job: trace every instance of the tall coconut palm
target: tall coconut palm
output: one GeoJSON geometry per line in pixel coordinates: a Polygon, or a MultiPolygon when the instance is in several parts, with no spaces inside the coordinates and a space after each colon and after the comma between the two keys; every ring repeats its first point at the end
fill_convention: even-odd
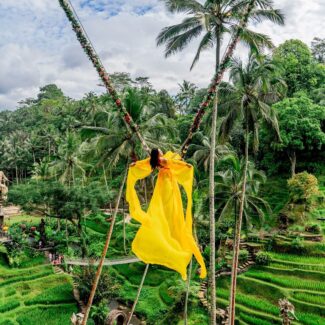
{"type": "MultiPolygon", "coordinates": [[[[227,170],[218,172],[216,176],[217,195],[216,199],[217,207],[219,214],[219,221],[231,215],[237,216],[241,198],[242,184],[244,179],[245,161],[244,159],[240,159],[235,155],[227,155],[221,161],[226,164],[227,170]]],[[[265,212],[270,212],[269,204],[264,200],[258,196],[260,187],[261,184],[265,183],[266,179],[264,172],[256,170],[253,163],[249,161],[247,168],[246,191],[243,214],[245,222],[247,226],[258,223],[262,224],[264,220],[265,212]]]]}
{"type": "MultiPolygon", "coordinates": [[[[211,145],[209,137],[205,135],[201,132],[197,132],[195,136],[196,143],[191,144],[189,148],[190,152],[193,152],[192,159],[196,162],[198,166],[203,166],[204,171],[208,171],[210,162],[211,152],[211,145]]],[[[216,147],[214,151],[215,152],[215,156],[214,161],[218,160],[223,156],[230,153],[230,148],[226,145],[220,144],[216,144],[216,147]]]]}
{"type": "Polygon", "coordinates": [[[81,153],[78,139],[74,133],[68,132],[67,133],[64,139],[62,139],[58,149],[57,157],[52,163],[50,167],[50,171],[54,176],[59,178],[59,181],[63,184],[70,186],[75,185],[76,176],[80,177],[82,181],[85,179],[85,170],[86,164],[80,159],[81,153]]]}
{"type": "MultiPolygon", "coordinates": [[[[215,49],[216,59],[215,69],[218,69],[220,61],[221,46],[225,35],[233,33],[240,21],[248,3],[248,0],[206,0],[203,5],[199,1],[193,0],[164,0],[167,10],[173,13],[184,13],[188,15],[181,23],[166,27],[161,31],[157,38],[157,45],[161,45],[166,44],[165,56],[167,57],[186,48],[192,40],[199,37],[203,34],[191,66],[191,70],[198,61],[202,51],[215,49]]],[[[281,25],[284,23],[284,16],[280,11],[272,8],[273,2],[270,0],[255,1],[255,7],[250,14],[250,20],[257,22],[268,20],[281,25]]],[[[241,35],[241,40],[256,50],[266,46],[272,48],[272,43],[269,37],[263,34],[255,32],[245,27],[241,35]]]]}
{"type": "Polygon", "coordinates": [[[260,121],[264,121],[269,125],[279,134],[278,124],[275,112],[269,104],[270,103],[280,97],[285,88],[283,81],[276,77],[276,67],[269,61],[265,58],[251,54],[246,65],[239,59],[233,59],[231,64],[230,79],[232,84],[225,85],[221,91],[227,92],[229,100],[225,105],[229,108],[229,112],[225,117],[221,125],[221,133],[224,138],[228,136],[236,121],[241,120],[245,133],[245,159],[244,170],[238,216],[236,227],[236,231],[232,272],[230,303],[230,324],[233,325],[235,320],[235,302],[238,260],[240,245],[240,240],[242,224],[245,206],[245,199],[247,184],[247,178],[249,162],[249,143],[251,135],[253,135],[253,147],[256,152],[258,148],[258,133],[260,121]]]}
{"type": "Polygon", "coordinates": [[[180,113],[182,114],[186,114],[188,110],[191,101],[195,94],[197,87],[192,83],[188,81],[184,80],[182,84],[178,84],[180,89],[178,93],[175,98],[178,104],[180,113]]]}
{"type": "MultiPolygon", "coordinates": [[[[272,0],[265,0],[253,2],[248,2],[244,0],[208,0],[203,4],[195,0],[164,0],[168,10],[172,12],[181,12],[191,15],[178,24],[164,28],[158,36],[157,41],[157,45],[167,44],[165,53],[166,57],[176,52],[182,51],[193,39],[204,33],[191,66],[191,70],[199,59],[202,51],[208,49],[215,48],[216,58],[215,68],[217,73],[220,65],[221,44],[225,34],[231,33],[236,34],[239,25],[241,26],[240,39],[250,45],[252,49],[257,50],[263,47],[272,47],[272,43],[268,36],[251,31],[244,26],[242,22],[250,18],[259,21],[267,19],[279,24],[284,24],[284,18],[281,12],[272,8],[272,0]]],[[[211,142],[210,177],[209,193],[210,199],[210,221],[211,225],[210,234],[211,247],[210,268],[211,304],[212,304],[210,322],[211,324],[215,324],[216,301],[215,292],[215,220],[214,194],[215,154],[218,95],[217,88],[213,106],[211,142]]],[[[228,56],[230,53],[231,44],[227,52],[228,56]]],[[[233,44],[235,47],[236,41],[233,44]]]]}
{"type": "MultiPolygon", "coordinates": [[[[95,154],[98,159],[97,165],[101,166],[108,163],[108,167],[115,166],[120,159],[127,159],[135,156],[136,152],[142,156],[143,150],[136,145],[136,135],[125,132],[122,123],[117,114],[111,112],[106,114],[106,117],[101,119],[103,121],[101,125],[93,126],[84,126],[82,132],[85,137],[89,139],[91,155],[95,154]]],[[[176,140],[176,132],[171,120],[163,113],[155,113],[155,104],[148,99],[147,95],[135,88],[127,90],[124,97],[124,104],[128,112],[139,127],[145,141],[152,147],[172,148],[172,144],[168,143],[170,139],[176,140]]]]}

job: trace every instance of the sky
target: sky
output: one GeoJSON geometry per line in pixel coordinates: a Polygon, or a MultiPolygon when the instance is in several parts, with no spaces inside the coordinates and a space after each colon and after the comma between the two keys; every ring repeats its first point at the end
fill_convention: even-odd
{"type": "MultiPolygon", "coordinates": [[[[79,99],[91,91],[99,93],[104,89],[98,86],[99,80],[94,69],[83,52],[61,8],[56,0],[0,0],[0,110],[16,108],[19,101],[36,96],[40,87],[50,83],[56,83],[68,97],[79,99]]],[[[198,44],[195,40],[184,52],[165,59],[163,47],[156,47],[156,37],[162,28],[179,22],[183,18],[178,14],[167,13],[162,0],[71,0],[108,72],[129,72],[133,78],[147,76],[156,89],[165,89],[174,94],[182,80],[188,80],[202,87],[207,86],[212,76],[214,67],[214,51],[206,52],[192,71],[189,69],[198,44]]],[[[291,38],[300,39],[309,45],[314,37],[325,38],[325,0],[274,0],[274,7],[282,10],[286,16],[286,25],[282,27],[265,22],[251,28],[270,35],[276,46],[291,38]]],[[[245,50],[239,46],[236,56],[245,55],[245,50]]]]}

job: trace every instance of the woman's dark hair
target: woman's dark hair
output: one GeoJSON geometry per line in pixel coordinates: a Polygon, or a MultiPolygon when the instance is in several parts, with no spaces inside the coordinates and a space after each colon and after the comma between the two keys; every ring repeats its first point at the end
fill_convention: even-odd
{"type": "Polygon", "coordinates": [[[153,170],[157,168],[159,165],[159,150],[158,148],[154,148],[151,150],[150,159],[150,163],[151,167],[153,170]]]}

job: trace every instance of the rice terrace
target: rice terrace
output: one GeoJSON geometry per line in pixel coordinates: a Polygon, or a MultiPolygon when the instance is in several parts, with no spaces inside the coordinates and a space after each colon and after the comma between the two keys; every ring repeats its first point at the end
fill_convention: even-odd
{"type": "Polygon", "coordinates": [[[3,0],[0,4],[0,210],[0,325],[283,325],[325,325],[325,2],[321,0],[27,0],[14,1],[3,0]]]}

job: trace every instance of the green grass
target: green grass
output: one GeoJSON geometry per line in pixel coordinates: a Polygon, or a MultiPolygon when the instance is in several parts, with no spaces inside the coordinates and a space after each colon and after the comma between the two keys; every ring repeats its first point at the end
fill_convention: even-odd
{"type": "Polygon", "coordinates": [[[294,289],[301,289],[315,291],[325,292],[325,282],[323,282],[312,280],[302,281],[302,279],[298,277],[289,275],[288,276],[282,275],[276,274],[278,275],[274,275],[268,272],[261,269],[248,270],[250,271],[245,273],[245,277],[255,278],[266,282],[278,285],[282,287],[294,289]]]}
{"type": "MultiPolygon", "coordinates": [[[[324,324],[325,312],[325,259],[320,257],[315,257],[287,254],[271,253],[272,257],[272,262],[268,267],[256,266],[238,277],[238,284],[236,300],[238,322],[245,325],[280,324],[279,313],[278,300],[285,297],[289,299],[294,305],[296,309],[296,315],[298,319],[294,324],[313,325],[320,325],[324,324]]],[[[221,307],[228,305],[230,280],[229,278],[218,279],[217,286],[217,298],[218,302],[221,307]]]]}
{"type": "Polygon", "coordinates": [[[16,317],[16,320],[19,325],[69,325],[71,324],[70,319],[73,312],[76,312],[75,304],[67,304],[65,305],[59,305],[48,307],[39,307],[22,309],[22,313],[16,317]]]}
{"type": "Polygon", "coordinates": [[[44,304],[49,305],[57,303],[70,303],[74,299],[71,288],[71,284],[67,283],[62,285],[61,285],[44,290],[42,293],[25,302],[25,305],[44,304]]]}
{"type": "Polygon", "coordinates": [[[77,311],[76,303],[72,294],[72,281],[70,277],[66,275],[55,275],[52,266],[43,264],[45,259],[32,258],[34,259],[25,262],[28,267],[12,268],[7,265],[4,259],[0,259],[0,325],[38,325],[51,324],[53,325],[70,324],[70,318],[72,313],[77,311]]]}
{"type": "Polygon", "coordinates": [[[325,307],[325,294],[321,295],[319,294],[315,294],[304,292],[293,292],[292,295],[292,297],[302,302],[306,302],[319,305],[325,307]]]}
{"type": "Polygon", "coordinates": [[[37,225],[40,223],[41,219],[41,217],[32,216],[26,215],[21,215],[17,216],[7,217],[5,219],[5,224],[9,226],[16,223],[27,223],[30,225],[37,225]]]}
{"type": "Polygon", "coordinates": [[[271,322],[264,320],[263,319],[248,315],[244,313],[240,313],[239,316],[239,318],[243,320],[247,323],[251,325],[271,325],[275,323],[271,322]]]}
{"type": "Polygon", "coordinates": [[[304,256],[299,255],[285,254],[270,252],[269,254],[271,255],[272,259],[281,260],[287,262],[292,262],[302,264],[310,264],[321,265],[325,266],[325,257],[323,260],[318,257],[314,257],[304,256]]]}

